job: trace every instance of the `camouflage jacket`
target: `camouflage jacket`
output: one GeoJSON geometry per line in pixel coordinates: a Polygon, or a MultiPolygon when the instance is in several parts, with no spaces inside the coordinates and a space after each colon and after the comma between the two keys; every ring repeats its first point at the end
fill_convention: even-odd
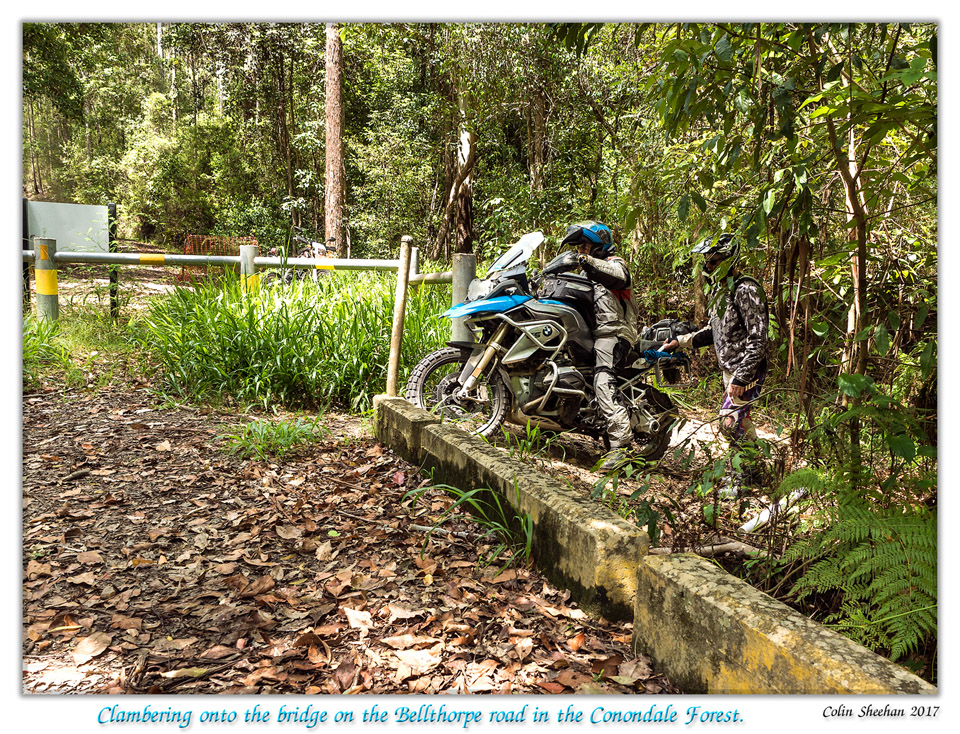
{"type": "Polygon", "coordinates": [[[631,283],[631,276],[625,261],[621,257],[613,256],[603,259],[584,256],[583,274],[593,282],[594,298],[594,310],[596,318],[594,337],[617,336],[625,339],[632,345],[636,343],[639,334],[637,309],[632,300],[631,283]]]}
{"type": "Polygon", "coordinates": [[[712,308],[708,325],[693,335],[692,346],[697,347],[713,344],[721,369],[732,374],[734,384],[745,386],[756,380],[766,370],[768,345],[768,312],[765,294],[760,284],[751,277],[741,276],[736,279],[732,293],[721,282],[711,295],[712,308]]]}

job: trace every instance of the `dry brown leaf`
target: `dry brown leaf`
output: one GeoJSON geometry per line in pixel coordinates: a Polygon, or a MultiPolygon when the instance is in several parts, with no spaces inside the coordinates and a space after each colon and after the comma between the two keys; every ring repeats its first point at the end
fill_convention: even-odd
{"type": "Polygon", "coordinates": [[[164,678],[175,679],[184,677],[197,678],[203,677],[211,670],[207,668],[189,667],[166,672],[159,674],[164,678]]]}
{"type": "Polygon", "coordinates": [[[400,661],[416,673],[421,674],[428,672],[440,664],[443,645],[439,644],[433,648],[424,650],[399,650],[393,653],[400,661]]]}
{"type": "Polygon", "coordinates": [[[276,527],[276,532],[278,536],[286,540],[292,540],[301,538],[303,535],[303,529],[293,525],[284,525],[276,527]]]}
{"type": "Polygon", "coordinates": [[[513,569],[509,569],[504,571],[495,577],[492,582],[497,584],[502,583],[513,580],[517,578],[517,571],[513,569]]]}
{"type": "Polygon", "coordinates": [[[441,641],[437,638],[426,636],[407,634],[385,638],[380,641],[395,649],[407,649],[412,647],[416,647],[428,644],[434,644],[441,641]]]}
{"type": "Polygon", "coordinates": [[[203,652],[199,657],[203,659],[209,659],[218,660],[236,653],[236,649],[220,644],[218,644],[203,652]]]}
{"type": "Polygon", "coordinates": [[[113,637],[106,633],[100,632],[96,632],[91,635],[79,641],[73,652],[73,657],[74,661],[77,665],[81,665],[89,661],[103,653],[109,646],[112,643],[113,637]]]}
{"type": "Polygon", "coordinates": [[[366,611],[353,609],[345,606],[343,610],[347,617],[350,627],[361,629],[364,635],[374,626],[370,612],[366,611]]]}
{"type": "Polygon", "coordinates": [[[103,560],[99,553],[95,551],[88,551],[86,552],[82,552],[77,555],[78,562],[85,565],[103,564],[103,560]]]}
{"type": "Polygon", "coordinates": [[[81,585],[88,585],[92,586],[95,582],[96,577],[93,572],[87,572],[82,574],[77,575],[67,578],[67,581],[74,584],[81,585]]]}
{"type": "Polygon", "coordinates": [[[652,670],[648,660],[641,658],[625,661],[618,667],[618,672],[620,676],[632,678],[635,680],[649,678],[652,674],[652,670]]]}
{"type": "Polygon", "coordinates": [[[398,619],[408,619],[424,615],[424,610],[420,609],[416,609],[412,607],[398,603],[391,603],[386,606],[390,613],[388,623],[391,623],[398,619]]]}
{"type": "Polygon", "coordinates": [[[575,652],[579,650],[582,646],[584,642],[585,638],[585,634],[581,632],[573,638],[570,638],[567,642],[567,644],[570,649],[575,652]]]}
{"type": "Polygon", "coordinates": [[[330,541],[326,541],[319,545],[315,553],[315,557],[320,561],[326,561],[334,559],[336,557],[338,552],[334,552],[332,549],[332,545],[330,541]]]}
{"type": "Polygon", "coordinates": [[[190,638],[168,639],[163,639],[158,641],[155,646],[159,651],[170,651],[172,650],[181,651],[195,644],[199,641],[195,636],[190,638]]]}
{"type": "Polygon", "coordinates": [[[114,614],[111,621],[111,626],[117,628],[127,630],[127,629],[142,630],[142,619],[130,617],[118,614],[114,614]]]}
{"type": "Polygon", "coordinates": [[[554,694],[562,694],[566,687],[559,683],[551,681],[536,681],[536,685],[554,694]]]}
{"type": "Polygon", "coordinates": [[[50,576],[52,573],[50,563],[43,564],[35,560],[28,561],[26,572],[28,578],[36,578],[40,576],[50,576]]]}

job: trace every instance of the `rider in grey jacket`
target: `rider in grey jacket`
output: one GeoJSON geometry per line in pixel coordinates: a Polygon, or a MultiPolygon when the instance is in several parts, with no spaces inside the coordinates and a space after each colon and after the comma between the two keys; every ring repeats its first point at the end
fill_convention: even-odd
{"type": "Polygon", "coordinates": [[[633,437],[628,410],[617,398],[616,369],[621,365],[638,336],[636,311],[631,299],[631,277],[625,261],[614,254],[612,234],[607,226],[596,222],[588,221],[571,225],[560,244],[575,246],[579,252],[578,261],[584,273],[593,283],[596,325],[593,332],[595,357],[594,388],[599,410],[605,421],[610,450],[599,471],[606,471],[624,459],[624,447],[629,445],[633,437]]]}

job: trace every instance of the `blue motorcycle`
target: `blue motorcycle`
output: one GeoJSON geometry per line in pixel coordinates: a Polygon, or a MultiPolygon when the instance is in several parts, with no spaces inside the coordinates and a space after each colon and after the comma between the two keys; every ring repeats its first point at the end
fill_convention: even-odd
{"type": "MultiPolygon", "coordinates": [[[[570,272],[579,269],[575,252],[562,253],[547,264],[539,274],[527,275],[527,263],[545,238],[539,231],[525,235],[492,264],[485,277],[471,282],[466,300],[441,314],[446,318],[462,318],[475,340],[454,342],[425,356],[415,367],[407,383],[405,397],[414,404],[460,424],[465,430],[487,437],[494,435],[505,421],[519,426],[534,425],[551,432],[574,431],[606,442],[606,429],[593,392],[593,287],[589,278],[570,272]]],[[[661,376],[660,365],[690,368],[687,356],[658,353],[659,342],[641,340],[622,363],[617,375],[619,397],[629,411],[635,442],[633,453],[652,462],[662,457],[669,444],[672,428],[679,415],[669,396],[647,381],[655,374],[661,376]]]]}

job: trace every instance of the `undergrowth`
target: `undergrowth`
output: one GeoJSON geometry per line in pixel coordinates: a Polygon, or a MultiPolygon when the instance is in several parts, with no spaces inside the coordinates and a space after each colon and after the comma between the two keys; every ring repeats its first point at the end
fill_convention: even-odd
{"type": "MultiPolygon", "coordinates": [[[[370,409],[374,395],[384,392],[394,300],[394,279],[373,274],[330,274],[326,277],[264,287],[253,293],[246,292],[235,276],[216,284],[202,284],[195,289],[179,288],[169,297],[155,303],[146,319],[142,342],[158,359],[164,389],[175,396],[217,400],[230,399],[244,405],[266,409],[280,405],[295,408],[316,408],[336,404],[356,412],[370,409]]],[[[444,304],[445,291],[431,286],[409,292],[402,348],[401,379],[423,354],[441,345],[450,326],[435,317],[444,304]]]]}
{"type": "Polygon", "coordinates": [[[320,422],[323,415],[318,415],[313,421],[306,421],[302,419],[273,421],[266,419],[257,419],[237,426],[234,430],[221,434],[218,438],[224,442],[228,453],[237,455],[242,458],[254,458],[260,460],[271,458],[281,459],[295,449],[329,434],[329,429],[320,422]]]}
{"type": "Polygon", "coordinates": [[[473,520],[486,530],[486,534],[496,540],[491,550],[480,558],[482,565],[492,565],[502,558],[501,571],[518,564],[527,566],[531,561],[533,538],[533,523],[530,515],[516,510],[495,491],[485,488],[463,490],[444,484],[435,484],[408,491],[401,501],[408,502],[413,509],[427,492],[437,489],[441,490],[454,500],[433,522],[432,526],[425,536],[421,552],[424,553],[432,535],[454,516],[457,510],[466,510],[473,520]]]}

